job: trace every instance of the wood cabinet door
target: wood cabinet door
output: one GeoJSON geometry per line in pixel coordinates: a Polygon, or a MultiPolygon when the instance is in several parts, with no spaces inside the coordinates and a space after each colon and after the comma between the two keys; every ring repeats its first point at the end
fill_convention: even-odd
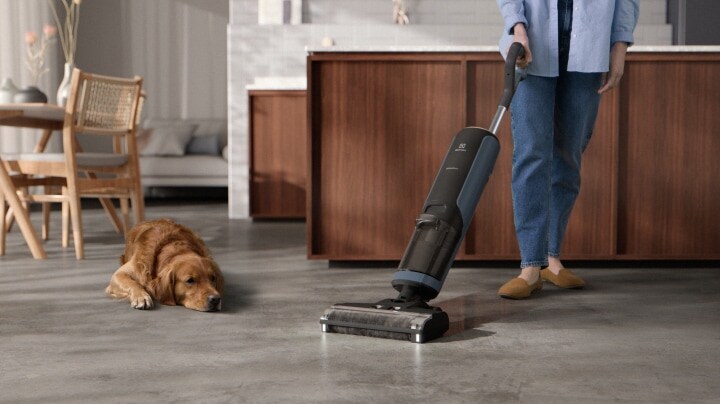
{"type": "Polygon", "coordinates": [[[654,259],[662,258],[717,259],[720,255],[720,157],[720,56],[716,55],[679,55],[672,59],[658,55],[629,55],[622,87],[623,107],[620,131],[620,150],[619,229],[618,254],[627,258],[654,259]]]}
{"type": "Polygon", "coordinates": [[[304,218],[306,209],[307,137],[307,112],[305,91],[272,91],[254,90],[250,94],[250,216],[254,218],[304,218]]]}
{"type": "Polygon", "coordinates": [[[456,61],[387,61],[343,60],[313,62],[310,84],[312,108],[311,151],[312,205],[308,228],[308,256],[315,258],[342,260],[400,260],[413,230],[415,219],[419,213],[450,141],[464,123],[464,84],[461,63],[456,61]]]}

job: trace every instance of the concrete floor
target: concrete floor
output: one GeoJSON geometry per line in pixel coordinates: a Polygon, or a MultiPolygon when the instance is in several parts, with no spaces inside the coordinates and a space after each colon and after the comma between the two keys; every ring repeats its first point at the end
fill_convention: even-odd
{"type": "Polygon", "coordinates": [[[476,403],[481,402],[585,403],[623,402],[638,403],[717,402],[720,389],[720,272],[715,262],[702,267],[660,267],[651,265],[619,267],[580,267],[575,271],[590,283],[585,291],[562,291],[549,285],[528,301],[508,301],[495,296],[498,287],[517,272],[513,267],[463,267],[454,269],[436,303],[450,314],[451,329],[445,337],[425,345],[319,332],[318,318],[333,303],[345,301],[373,301],[394,295],[389,283],[394,268],[329,267],[327,262],[305,260],[304,223],[227,221],[225,204],[149,205],[148,218],[171,217],[194,228],[205,238],[226,275],[227,287],[223,313],[201,313],[167,305],[151,311],[138,311],[106,297],[103,292],[123,248],[122,238],[113,232],[99,209],[86,211],[86,261],[75,261],[72,249],[61,250],[57,225],[47,246],[50,260],[32,260],[16,229],[9,235],[7,255],[0,259],[0,402],[16,403],[239,402],[346,402],[369,403],[400,402],[476,403]]]}

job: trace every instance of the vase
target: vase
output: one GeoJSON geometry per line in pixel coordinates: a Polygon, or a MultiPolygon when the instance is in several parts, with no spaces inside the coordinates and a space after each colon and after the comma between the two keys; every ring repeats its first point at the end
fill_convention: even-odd
{"type": "Polygon", "coordinates": [[[20,90],[17,87],[10,78],[5,78],[2,83],[0,87],[0,103],[13,103],[15,94],[20,90]]]}
{"type": "Polygon", "coordinates": [[[64,63],[64,75],[57,92],[56,100],[57,104],[61,106],[65,106],[69,95],[72,73],[75,66],[71,63],[64,63]]]}
{"type": "Polygon", "coordinates": [[[35,86],[28,86],[18,91],[14,96],[14,103],[47,103],[48,100],[46,95],[35,86]]]}

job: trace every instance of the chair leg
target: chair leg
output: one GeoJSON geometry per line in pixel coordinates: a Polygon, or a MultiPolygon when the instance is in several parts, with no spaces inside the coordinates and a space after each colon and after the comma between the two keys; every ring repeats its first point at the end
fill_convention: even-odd
{"type": "Polygon", "coordinates": [[[107,198],[98,198],[101,204],[113,226],[116,232],[119,233],[123,231],[123,225],[120,219],[117,214],[115,207],[111,199],[107,198]]]}
{"type": "Polygon", "coordinates": [[[132,224],[130,218],[130,207],[128,198],[122,197],[119,200],[123,217],[124,231],[125,235],[132,228],[132,224]]]}
{"type": "Polygon", "coordinates": [[[14,218],[11,207],[10,209],[9,207],[5,212],[4,217],[3,216],[4,223],[3,228],[4,226],[4,232],[8,233],[11,231],[14,218]]]}
{"type": "Polygon", "coordinates": [[[42,223],[41,236],[43,240],[47,241],[49,238],[49,233],[50,211],[51,211],[50,207],[50,203],[46,202],[42,202],[42,216],[43,218],[42,223]]]}
{"type": "Polygon", "coordinates": [[[68,191],[71,221],[72,225],[73,239],[75,246],[76,258],[79,260],[84,258],[84,239],[82,223],[82,217],[80,199],[76,188],[72,186],[68,186],[68,191]]]}
{"type": "MultiPolygon", "coordinates": [[[[6,228],[6,232],[9,233],[12,229],[15,221],[14,212],[10,206],[7,211],[5,216],[6,224],[5,223],[6,228]]],[[[29,215],[29,210],[27,210],[27,205],[24,199],[24,192],[21,190],[17,190],[18,197],[20,197],[23,208],[25,208],[29,215]]]]}
{"type": "Polygon", "coordinates": [[[27,212],[24,208],[19,196],[15,192],[15,188],[11,179],[5,170],[4,166],[0,164],[0,189],[17,219],[20,230],[27,243],[32,254],[35,259],[46,259],[47,256],[28,217],[27,212]]]}
{"type": "Polygon", "coordinates": [[[0,256],[5,255],[6,245],[6,230],[5,225],[6,219],[5,221],[6,207],[5,196],[4,192],[0,189],[0,256]]]}
{"type": "MultiPolygon", "coordinates": [[[[50,226],[51,206],[49,202],[42,202],[42,222],[41,235],[43,240],[47,241],[49,238],[50,226]]],[[[45,190],[44,189],[45,194],[56,194],[58,187],[56,186],[44,186],[45,190]]]]}
{"type": "MultiPolygon", "coordinates": [[[[61,242],[63,248],[67,248],[69,244],[69,225],[70,217],[69,202],[63,201],[61,204],[61,221],[62,231],[61,242]]],[[[68,195],[67,188],[63,186],[62,191],[62,195],[67,196],[68,195]]]]}
{"type": "Polygon", "coordinates": [[[134,215],[135,223],[139,223],[145,220],[144,213],[144,197],[142,187],[140,181],[136,178],[133,189],[131,193],[133,211],[134,215]]]}

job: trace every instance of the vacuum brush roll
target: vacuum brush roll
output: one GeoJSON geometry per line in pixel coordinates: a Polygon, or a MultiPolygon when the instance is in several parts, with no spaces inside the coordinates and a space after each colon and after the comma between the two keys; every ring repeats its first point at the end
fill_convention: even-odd
{"type": "Polygon", "coordinates": [[[449,319],[446,313],[438,308],[427,307],[407,308],[388,306],[387,302],[392,302],[391,299],[374,304],[366,303],[346,303],[334,305],[325,312],[320,321],[322,331],[329,333],[338,333],[401,340],[422,343],[440,337],[449,327],[449,319]]]}

